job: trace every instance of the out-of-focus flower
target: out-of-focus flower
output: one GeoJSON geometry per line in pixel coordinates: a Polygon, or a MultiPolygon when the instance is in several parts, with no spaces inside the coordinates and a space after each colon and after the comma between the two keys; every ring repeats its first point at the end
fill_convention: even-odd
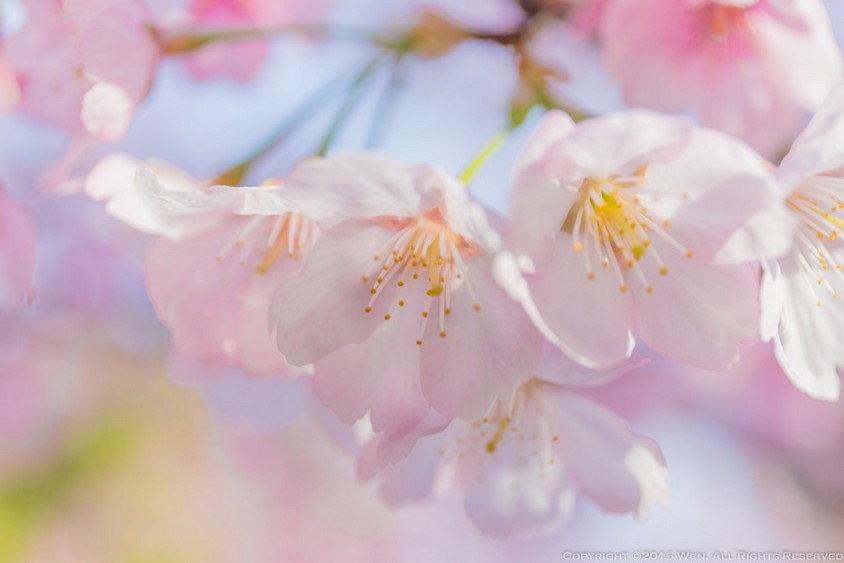
{"type": "Polygon", "coordinates": [[[26,2],[27,16],[26,26],[6,40],[7,54],[19,77],[21,85],[21,101],[23,108],[37,118],[75,133],[86,133],[103,140],[114,140],[122,136],[129,124],[135,106],[146,96],[159,52],[158,45],[144,25],[153,18],[145,3],[127,0],[105,4],[88,0],[36,0],[26,2]]]}
{"type": "Polygon", "coordinates": [[[34,276],[35,272],[36,232],[34,219],[29,211],[14,203],[0,191],[0,308],[16,308],[31,302],[35,296],[34,276]]]}
{"type": "MultiPolygon", "coordinates": [[[[710,369],[723,369],[737,358],[740,344],[758,341],[758,285],[756,272],[749,264],[715,265],[719,253],[746,221],[776,200],[768,165],[745,145],[713,130],[695,129],[688,120],[639,111],[588,120],[577,126],[561,111],[548,116],[522,156],[512,201],[514,238],[517,250],[531,257],[535,271],[526,276],[540,314],[569,356],[591,367],[610,366],[630,356],[636,335],[654,351],[674,359],[710,369]]],[[[788,242],[788,232],[770,234],[771,244],[784,248],[788,242]]]]}
{"type": "MultiPolygon", "coordinates": [[[[509,401],[497,401],[484,417],[470,422],[429,420],[409,436],[395,439],[387,435],[377,435],[365,446],[358,463],[359,476],[366,480],[378,477],[382,497],[389,504],[396,506],[447,493],[457,482],[463,488],[466,513],[485,534],[496,536],[550,534],[572,510],[578,494],[583,493],[607,511],[622,513],[631,512],[645,519],[654,504],[666,504],[668,494],[665,465],[658,447],[650,441],[633,435],[623,420],[597,404],[573,392],[565,386],[534,379],[522,385],[509,401]]],[[[584,368],[570,364],[573,385],[592,378],[604,379],[598,371],[581,378],[584,368]]]]}
{"type": "Polygon", "coordinates": [[[159,317],[172,331],[176,355],[182,360],[172,365],[184,367],[184,359],[204,365],[209,374],[222,369],[241,368],[253,376],[286,373],[288,366],[271,337],[268,321],[270,299],[275,287],[296,272],[319,234],[319,229],[281,182],[258,187],[205,186],[168,166],[156,166],[162,173],[161,180],[151,166],[141,167],[135,175],[134,184],[126,181],[127,173],[138,161],[121,155],[113,155],[100,162],[86,181],[87,192],[95,198],[108,200],[107,208],[112,214],[143,231],[160,235],[149,248],[145,267],[148,293],[159,317]]]}
{"type": "Polygon", "coordinates": [[[492,263],[499,243],[482,210],[469,200],[465,186],[436,168],[425,165],[407,165],[382,156],[362,153],[310,160],[297,169],[297,180],[316,200],[337,201],[338,212],[319,223],[326,230],[311,251],[300,274],[283,283],[276,292],[271,315],[280,349],[293,364],[314,363],[317,396],[348,424],[369,413],[376,432],[400,433],[416,427],[432,407],[445,416],[480,417],[495,397],[508,396],[519,382],[519,374],[529,373],[538,355],[540,338],[521,309],[493,280],[492,263]]]}
{"type": "Polygon", "coordinates": [[[842,68],[841,55],[831,31],[827,13],[821,0],[798,0],[787,2],[768,0],[616,0],[607,6],[601,29],[605,67],[621,84],[628,104],[675,112],[693,112],[704,125],[715,127],[745,140],[766,155],[772,155],[785,146],[798,133],[806,113],[818,107],[842,68]]]}
{"type": "MultiPolygon", "coordinates": [[[[136,107],[147,96],[159,58],[166,54],[188,54],[188,67],[200,79],[222,73],[244,81],[253,76],[266,57],[266,38],[258,35],[263,27],[320,23],[330,9],[331,0],[304,2],[268,2],[261,0],[195,1],[181,11],[155,10],[141,0],[121,0],[105,3],[92,0],[27,0],[25,4],[28,16],[24,27],[5,41],[8,58],[18,78],[22,107],[35,117],[74,133],[86,133],[100,140],[111,141],[121,138],[130,124],[136,107]],[[253,29],[257,38],[253,41],[240,40],[224,45],[216,45],[215,34],[234,29],[253,29]]],[[[14,101],[11,88],[3,87],[4,97],[14,101]]],[[[0,83],[11,84],[8,80],[0,79],[0,83]]]]}
{"type": "Polygon", "coordinates": [[[789,251],[778,259],[763,262],[764,269],[762,298],[764,337],[774,339],[776,355],[784,371],[796,386],[813,397],[829,400],[839,399],[841,383],[839,370],[844,366],[844,350],[840,342],[841,329],[844,325],[844,271],[844,254],[839,238],[844,230],[844,119],[844,84],[839,83],[832,91],[823,106],[794,144],[777,171],[782,187],[782,196],[795,221],[799,224],[789,251]]]}
{"type": "MultiPolygon", "coordinates": [[[[324,24],[334,0],[287,0],[283,2],[262,0],[191,0],[185,22],[188,26],[212,31],[229,28],[243,28],[250,27],[260,29],[287,25],[292,27],[324,24]]],[[[258,39],[253,41],[239,41],[234,43],[209,45],[194,53],[189,54],[186,59],[187,68],[195,77],[203,79],[220,75],[243,81],[251,79],[263,64],[269,50],[265,40],[258,39]]]]}
{"type": "MultiPolygon", "coordinates": [[[[173,332],[174,344],[182,354],[208,362],[233,363],[254,374],[277,374],[287,371],[287,365],[270,335],[268,317],[271,297],[275,287],[295,273],[319,235],[318,226],[287,200],[283,184],[263,187],[241,188],[217,187],[192,191],[172,192],[169,197],[179,194],[190,200],[188,204],[212,213],[228,212],[214,228],[182,240],[157,239],[150,248],[146,263],[148,290],[159,317],[173,332]]],[[[147,184],[156,180],[143,171],[139,177],[141,189],[162,190],[147,184]]]]}

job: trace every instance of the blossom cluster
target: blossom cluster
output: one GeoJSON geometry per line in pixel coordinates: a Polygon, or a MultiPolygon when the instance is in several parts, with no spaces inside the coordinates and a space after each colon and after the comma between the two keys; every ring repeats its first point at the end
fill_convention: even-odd
{"type": "MultiPolygon", "coordinates": [[[[657,444],[633,432],[623,418],[589,396],[591,391],[654,362],[717,371],[731,369],[758,343],[772,341],[775,361],[795,387],[817,400],[839,400],[844,351],[838,339],[844,326],[844,252],[838,239],[844,229],[844,70],[825,7],[819,0],[481,0],[459,7],[415,5],[403,26],[358,33],[377,55],[353,78],[324,142],[279,177],[255,179],[252,169],[283,136],[219,175],[198,178],[165,161],[140,159],[115,149],[153,89],[161,58],[179,58],[197,80],[220,75],[248,83],[268,55],[268,37],[288,34],[303,42],[344,41],[330,2],[233,0],[173,2],[157,9],[145,1],[33,0],[23,2],[24,21],[0,41],[0,100],[4,108],[65,131],[68,148],[39,186],[40,195],[54,202],[78,193],[105,204],[95,211],[118,219],[142,235],[144,291],[171,338],[167,367],[172,378],[220,394],[219,381],[280,379],[297,404],[278,404],[293,416],[334,417],[332,440],[352,441],[358,475],[392,507],[460,491],[467,515],[483,533],[494,536],[551,534],[582,494],[607,511],[645,517],[668,500],[667,464],[657,444]],[[461,173],[360,147],[335,148],[335,140],[379,64],[443,58],[471,42],[493,44],[511,53],[516,84],[500,116],[501,131],[461,173]],[[533,127],[510,174],[507,212],[491,209],[474,195],[485,190],[476,174],[513,131],[533,127]],[[607,111],[577,102],[576,86],[591,81],[589,72],[617,88],[626,106],[607,111]],[[300,385],[317,400],[301,400],[300,385]]],[[[43,204],[10,191],[0,195],[0,332],[21,341],[42,311],[35,275],[39,233],[31,209],[43,204]]],[[[17,373],[28,353],[23,343],[1,357],[0,373],[17,373]]],[[[310,117],[305,107],[294,116],[293,128],[310,117]]]]}

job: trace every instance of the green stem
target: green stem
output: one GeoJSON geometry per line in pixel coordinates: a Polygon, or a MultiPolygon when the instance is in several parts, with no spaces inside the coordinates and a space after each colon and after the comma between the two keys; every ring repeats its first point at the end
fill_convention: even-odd
{"type": "Polygon", "coordinates": [[[390,78],[382,94],[371,123],[367,139],[366,146],[369,148],[375,147],[379,142],[382,136],[385,125],[395,106],[398,94],[404,83],[404,74],[403,55],[399,52],[393,60],[393,64],[390,68],[390,78]]]}
{"type": "Polygon", "coordinates": [[[359,40],[371,41],[379,35],[377,30],[364,28],[314,25],[284,25],[282,26],[232,28],[226,29],[190,30],[162,33],[155,28],[150,27],[149,31],[158,41],[161,46],[161,50],[166,54],[184,54],[200,49],[211,44],[240,41],[267,39],[278,35],[291,34],[303,34],[321,38],[359,40]]]}
{"type": "Polygon", "coordinates": [[[337,113],[329,129],[316,154],[320,156],[325,156],[340,131],[354,108],[360,100],[364,92],[363,85],[374,73],[380,66],[383,60],[383,53],[379,53],[372,61],[363,68],[353,82],[346,98],[337,113]]]}
{"type": "Polygon", "coordinates": [[[508,128],[497,133],[482,149],[479,153],[470,163],[459,176],[459,180],[464,184],[468,184],[477,172],[483,165],[501,146],[508,137],[512,129],[508,128]]]}

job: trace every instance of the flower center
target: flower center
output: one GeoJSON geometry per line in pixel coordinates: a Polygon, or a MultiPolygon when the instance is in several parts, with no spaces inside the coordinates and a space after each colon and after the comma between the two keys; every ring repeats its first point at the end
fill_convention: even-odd
{"type": "Polygon", "coordinates": [[[261,275],[265,275],[276,265],[282,256],[297,260],[312,247],[320,232],[319,227],[313,222],[298,213],[285,213],[277,216],[256,215],[245,220],[242,228],[236,230],[232,237],[222,247],[217,257],[218,261],[222,262],[235,247],[239,248],[239,262],[244,265],[256,256],[258,263],[254,270],[261,275]]]}
{"type": "Polygon", "coordinates": [[[835,241],[844,230],[844,180],[826,176],[814,176],[789,195],[786,201],[787,206],[800,216],[801,223],[796,236],[799,264],[809,286],[817,298],[817,305],[822,305],[822,299],[816,290],[821,289],[837,299],[839,293],[832,284],[844,282],[841,265],[832,255],[827,248],[826,243],[835,241]]]}
{"type": "Polygon", "coordinates": [[[712,3],[700,9],[704,19],[708,24],[708,30],[711,36],[717,40],[726,40],[731,34],[745,32],[747,25],[744,15],[746,11],[746,7],[727,6],[716,3],[712,3]]]}
{"type": "Polygon", "coordinates": [[[390,320],[396,307],[404,307],[408,295],[414,285],[425,284],[425,298],[419,335],[416,343],[420,345],[434,302],[439,313],[439,337],[446,337],[445,317],[451,314],[451,302],[453,291],[464,285],[471,295],[476,312],[481,308],[466,275],[465,257],[474,255],[475,250],[463,237],[455,233],[436,220],[425,216],[420,216],[399,230],[388,242],[381,252],[372,257],[376,265],[361,279],[365,283],[372,283],[370,300],[365,309],[365,313],[370,313],[376,300],[391,286],[396,286],[392,302],[383,319],[390,320]]]}
{"type": "MultiPolygon", "coordinates": [[[[467,423],[456,423],[453,437],[439,453],[445,463],[469,463],[477,469],[476,481],[483,482],[486,478],[485,472],[488,463],[514,464],[518,468],[524,469],[533,468],[538,479],[543,480],[547,472],[553,470],[557,463],[556,448],[559,438],[554,432],[549,406],[543,395],[542,384],[534,380],[525,384],[517,390],[510,405],[497,403],[483,419],[467,423]]],[[[521,485],[515,473],[511,485],[515,490],[521,485]]]]}
{"type": "Polygon", "coordinates": [[[757,33],[754,27],[753,19],[747,15],[755,9],[754,5],[742,6],[723,5],[714,0],[697,9],[695,31],[686,35],[687,49],[697,51],[702,50],[710,64],[716,64],[708,70],[713,71],[723,65],[728,65],[737,60],[751,58],[757,53],[757,33]]]}
{"type": "Polygon", "coordinates": [[[668,275],[669,271],[660,255],[652,246],[652,235],[656,235],[688,258],[693,257],[693,252],[676,241],[665,229],[671,226],[667,219],[660,224],[649,216],[647,206],[643,203],[646,198],[657,198],[664,194],[648,189],[645,184],[646,168],[641,168],[629,176],[613,175],[605,178],[587,177],[579,189],[580,199],[569,211],[560,231],[572,235],[573,250],[583,255],[587,277],[591,280],[596,277],[591,263],[595,258],[602,268],[611,268],[616,276],[621,293],[628,290],[626,279],[627,271],[631,269],[650,294],[654,290],[638,263],[646,255],[656,262],[661,275],[668,275]]]}

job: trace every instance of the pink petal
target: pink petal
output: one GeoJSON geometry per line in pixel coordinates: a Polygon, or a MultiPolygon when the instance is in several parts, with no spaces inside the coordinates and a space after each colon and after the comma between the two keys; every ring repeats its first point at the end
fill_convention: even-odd
{"type": "Polygon", "coordinates": [[[576,125],[568,114],[560,110],[550,110],[543,118],[532,134],[528,143],[519,158],[519,167],[528,167],[543,159],[554,144],[561,139],[572,133],[576,125]]]}
{"type": "Polygon", "coordinates": [[[631,300],[629,294],[620,291],[618,281],[612,272],[594,263],[595,278],[590,280],[582,264],[583,256],[573,250],[571,244],[562,238],[555,246],[550,262],[540,271],[528,278],[532,293],[543,318],[564,345],[563,351],[577,361],[594,368],[613,366],[629,357],[633,347],[633,341],[630,331],[632,324],[631,300]]]}
{"type": "Polygon", "coordinates": [[[782,201],[781,190],[775,181],[770,165],[747,145],[717,131],[700,128],[695,130],[692,141],[686,150],[668,165],[649,168],[647,174],[648,187],[656,191],[674,195],[649,204],[649,211],[659,210],[659,216],[669,218],[673,225],[671,234],[694,251],[696,256],[721,262],[739,262],[784,254],[791,244],[795,224],[782,201]]]}
{"type": "Polygon", "coordinates": [[[511,243],[514,251],[528,254],[536,263],[543,264],[548,260],[552,252],[552,247],[566,218],[568,211],[575,202],[577,195],[576,189],[561,186],[546,174],[539,164],[519,170],[511,202],[511,243]]]}
{"type": "Polygon", "coordinates": [[[311,194],[311,199],[324,202],[324,212],[315,211],[314,217],[325,229],[350,218],[390,216],[397,217],[415,216],[421,208],[430,208],[436,206],[436,201],[428,201],[425,206],[414,182],[415,173],[419,168],[379,154],[359,152],[333,154],[328,158],[315,157],[301,162],[293,171],[288,180],[291,191],[311,194]]]}
{"type": "Polygon", "coordinates": [[[609,411],[586,399],[573,394],[549,390],[549,395],[552,399],[557,423],[555,428],[559,438],[557,449],[571,478],[583,492],[589,496],[605,510],[622,513],[633,512],[642,517],[646,516],[652,503],[666,504],[668,492],[664,462],[657,446],[648,440],[633,435],[624,421],[609,411]]]}
{"type": "Polygon", "coordinates": [[[672,0],[619,0],[608,4],[602,27],[605,66],[622,84],[625,99],[630,105],[670,111],[695,113],[704,125],[713,126],[745,140],[766,155],[776,154],[800,126],[801,113],[816,106],[819,100],[812,98],[825,93],[840,72],[841,58],[834,43],[825,11],[820,1],[780,2],[762,0],[751,6],[727,9],[742,9],[735,24],[727,23],[726,36],[718,36],[711,18],[710,8],[672,0]]]}
{"type": "Polygon", "coordinates": [[[545,173],[553,179],[566,178],[577,172],[585,176],[606,176],[612,174],[633,174],[639,167],[671,161],[684,151],[692,140],[693,122],[686,118],[670,116],[643,110],[635,110],[622,113],[615,113],[583,121],[555,145],[550,147],[543,160],[545,173]]]}
{"type": "Polygon", "coordinates": [[[363,283],[361,278],[369,273],[374,263],[373,256],[379,253],[392,234],[368,221],[349,221],[339,226],[326,231],[313,248],[300,274],[280,285],[273,298],[270,321],[276,331],[278,347],[292,364],[301,365],[312,363],[346,344],[365,341],[383,322],[388,296],[381,296],[372,312],[366,313],[365,308],[372,297],[370,293],[371,283],[363,283]]]}
{"type": "Polygon", "coordinates": [[[207,80],[219,76],[224,76],[239,82],[247,82],[255,78],[265,61],[268,53],[267,43],[260,41],[243,41],[230,44],[212,44],[184,57],[188,72],[198,80],[207,80]]]}
{"type": "Polygon", "coordinates": [[[421,318],[422,300],[410,298],[404,312],[389,321],[378,319],[382,324],[363,342],[348,344],[316,361],[314,367],[314,381],[316,393],[321,402],[334,411],[340,419],[349,424],[361,418],[368,412],[374,431],[395,434],[405,433],[414,428],[426,415],[430,408],[424,396],[420,385],[419,362],[420,347],[415,343],[418,336],[418,325],[415,320],[421,318]]]}
{"type": "Polygon", "coordinates": [[[650,294],[640,282],[632,286],[635,301],[637,333],[651,349],[671,359],[708,369],[725,369],[738,358],[741,345],[749,345],[759,340],[758,280],[754,269],[750,264],[715,266],[696,256],[689,258],[655,237],[648,252],[658,253],[668,267],[668,275],[660,275],[659,264],[646,256],[638,263],[653,290],[650,294]]]}
{"type": "Polygon", "coordinates": [[[548,467],[544,479],[538,479],[534,466],[520,467],[516,458],[508,462],[500,462],[497,468],[465,485],[464,504],[467,515],[483,533],[495,537],[548,535],[554,531],[559,523],[573,511],[577,488],[566,478],[563,467],[548,467]]]}
{"type": "Polygon", "coordinates": [[[75,29],[66,19],[58,2],[28,2],[29,16],[24,27],[3,42],[9,60],[21,78],[21,99],[23,109],[35,117],[73,132],[82,131],[80,116],[82,96],[90,85],[90,81],[77,73],[80,63],[76,48],[75,29]]]}
{"type": "Polygon", "coordinates": [[[149,20],[152,16],[143,10],[144,3],[133,2],[108,6],[97,12],[88,25],[81,28],[82,33],[79,45],[79,55],[84,73],[96,83],[102,82],[110,84],[124,92],[127,99],[132,106],[137,105],[146,95],[151,82],[159,53],[157,44],[145,27],[145,20],[149,20]]]}
{"type": "Polygon", "coordinates": [[[560,521],[572,512],[577,493],[576,484],[569,478],[567,469],[554,450],[556,445],[548,431],[548,421],[544,413],[540,412],[537,404],[529,403],[527,408],[515,413],[512,421],[506,426],[499,426],[505,422],[497,417],[453,427],[452,447],[444,450],[444,463],[457,463],[460,481],[464,488],[464,505],[468,516],[485,534],[497,537],[546,535],[554,531],[560,521]],[[492,451],[483,444],[504,428],[492,451]]]}
{"type": "MultiPolygon", "coordinates": [[[[844,350],[841,345],[840,330],[844,323],[844,308],[841,303],[830,295],[820,285],[815,292],[809,286],[809,281],[799,265],[797,255],[792,253],[778,260],[782,272],[777,281],[783,296],[780,313],[778,329],[774,338],[776,358],[786,374],[798,389],[817,399],[835,401],[839,399],[841,386],[840,368],[844,368],[844,350]]],[[[844,282],[836,276],[829,276],[837,291],[844,294],[844,282]]]]}
{"type": "Polygon", "coordinates": [[[134,109],[134,104],[124,89],[117,85],[105,82],[97,82],[85,94],[82,100],[81,119],[88,133],[101,140],[108,141],[114,141],[122,137],[130,125],[134,109]]]}
{"type": "Polygon", "coordinates": [[[778,176],[787,190],[794,190],[806,179],[811,176],[836,171],[844,167],[844,151],[839,149],[844,140],[844,79],[839,79],[818,111],[804,130],[794,142],[789,152],[784,158],[777,171],[778,176]]]}
{"type": "Polygon", "coordinates": [[[422,387],[432,406],[445,416],[460,416],[466,419],[481,418],[496,398],[507,400],[519,384],[533,375],[542,342],[541,337],[519,305],[500,289],[491,275],[489,259],[477,258],[470,262],[465,282],[471,285],[474,298],[465,287],[458,289],[451,297],[451,313],[445,318],[446,338],[439,337],[435,318],[429,321],[421,349],[422,387]],[[480,305],[480,310],[473,309],[476,303],[480,305]]]}
{"type": "Polygon", "coordinates": [[[377,435],[362,450],[357,460],[357,472],[360,480],[369,481],[377,476],[379,484],[379,492],[382,499],[388,506],[395,508],[411,503],[431,499],[435,494],[438,482],[442,481],[440,451],[447,434],[441,431],[429,435],[415,436],[413,449],[388,467],[381,467],[378,458],[381,451],[389,448],[389,443],[394,439],[387,435],[377,435]]]}
{"type": "Polygon", "coordinates": [[[222,261],[217,259],[227,242],[241,230],[246,219],[239,218],[228,222],[227,227],[183,241],[157,240],[150,249],[146,264],[148,292],[159,317],[173,332],[174,344],[184,355],[206,362],[220,362],[241,367],[252,373],[263,374],[283,373],[288,367],[271,336],[267,320],[273,285],[291,274],[297,264],[292,262],[287,270],[274,270],[267,274],[272,280],[265,279],[256,272],[253,263],[239,264],[237,252],[233,251],[222,261]]]}

